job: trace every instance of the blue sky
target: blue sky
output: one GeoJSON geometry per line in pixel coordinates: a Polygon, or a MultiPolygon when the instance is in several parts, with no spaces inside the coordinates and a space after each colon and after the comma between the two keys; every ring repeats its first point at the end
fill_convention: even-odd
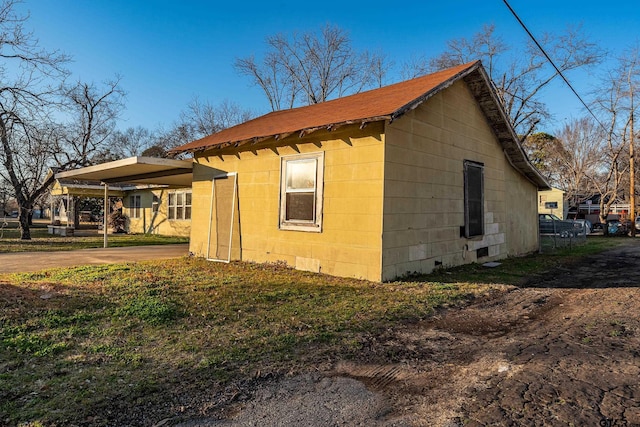
{"type": "MultiPolygon", "coordinates": [[[[232,65],[236,58],[263,54],[265,37],[281,32],[317,30],[329,22],[348,32],[355,48],[382,51],[398,65],[415,55],[435,56],[444,50],[448,39],[473,36],[485,24],[493,23],[506,42],[515,45],[526,40],[526,36],[501,0],[478,0],[406,2],[350,1],[295,2],[280,0],[255,2],[251,1],[83,0],[26,0],[18,8],[31,14],[27,25],[46,49],[58,49],[74,58],[70,67],[75,79],[98,82],[122,75],[122,87],[128,95],[119,128],[142,126],[152,129],[170,126],[194,96],[216,105],[227,99],[259,114],[268,112],[268,103],[259,88],[250,85],[248,78],[237,74],[232,65]]],[[[535,35],[581,24],[590,39],[615,54],[638,42],[640,34],[640,9],[635,1],[602,2],[578,0],[509,0],[512,6],[535,35]]],[[[550,132],[558,128],[564,119],[583,115],[581,106],[568,89],[558,84],[545,95],[558,121],[548,125],[550,132]]],[[[592,88],[593,77],[582,73],[567,75],[577,90],[586,97],[592,88]]],[[[390,74],[389,82],[399,81],[399,77],[390,74]]]]}

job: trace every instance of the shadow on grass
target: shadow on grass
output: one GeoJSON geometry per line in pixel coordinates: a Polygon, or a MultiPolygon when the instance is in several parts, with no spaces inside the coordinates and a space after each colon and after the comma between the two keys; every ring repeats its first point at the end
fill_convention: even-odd
{"type": "Polygon", "coordinates": [[[499,265],[490,268],[477,263],[456,267],[439,269],[428,275],[418,275],[408,280],[415,281],[451,283],[496,284],[524,287],[603,287],[601,283],[594,283],[593,278],[597,271],[606,270],[612,274],[612,268],[619,266],[621,271],[631,271],[640,270],[640,261],[631,256],[620,256],[619,251],[628,251],[640,246],[640,242],[635,239],[594,236],[589,238],[586,244],[568,249],[562,249],[555,252],[542,254],[537,253],[519,257],[513,257],[498,261],[499,265]],[[565,280],[564,282],[555,280],[570,275],[576,276],[582,271],[587,280],[565,280]]]}
{"type": "Polygon", "coordinates": [[[349,358],[361,355],[373,337],[401,323],[415,323],[432,315],[434,309],[463,300],[473,292],[484,292],[480,285],[432,285],[424,283],[380,283],[302,272],[278,265],[236,262],[225,264],[190,258],[126,264],[58,269],[7,276],[7,286],[0,288],[0,424],[18,425],[37,421],[45,425],[154,425],[165,418],[209,414],[234,399],[240,386],[248,391],[252,381],[318,368],[338,357],[349,358]],[[41,299],[43,291],[51,294],[41,299]]]}
{"type": "Polygon", "coordinates": [[[301,272],[274,265],[242,263],[221,264],[192,259],[146,262],[123,266],[96,266],[16,276],[14,284],[0,286],[0,423],[16,424],[40,420],[51,425],[157,425],[163,420],[215,414],[217,409],[239,397],[240,390],[251,390],[250,383],[260,378],[316,368],[339,358],[361,355],[384,331],[403,322],[412,322],[430,317],[434,309],[460,301],[484,283],[524,286],[528,279],[582,263],[609,249],[632,250],[639,246],[629,239],[597,239],[579,250],[506,259],[495,269],[476,264],[441,271],[404,282],[382,284],[301,272]],[[42,294],[52,286],[55,296],[42,299],[42,294]]]}

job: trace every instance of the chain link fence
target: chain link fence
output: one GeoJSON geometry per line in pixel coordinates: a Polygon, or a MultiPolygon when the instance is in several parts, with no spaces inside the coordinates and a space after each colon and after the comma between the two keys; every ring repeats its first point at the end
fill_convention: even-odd
{"type": "Polygon", "coordinates": [[[562,248],[569,248],[581,245],[586,243],[586,238],[590,231],[587,229],[587,225],[583,223],[567,221],[546,221],[540,224],[540,250],[542,253],[549,252],[562,248]]]}

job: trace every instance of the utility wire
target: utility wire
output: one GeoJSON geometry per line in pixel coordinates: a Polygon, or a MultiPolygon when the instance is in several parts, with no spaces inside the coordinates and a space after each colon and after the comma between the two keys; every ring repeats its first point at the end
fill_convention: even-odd
{"type": "Polygon", "coordinates": [[[510,5],[507,0],[503,0],[504,3],[531,39],[539,49],[556,71],[586,109],[596,121],[600,126],[603,130],[608,131],[607,129],[600,121],[591,109],[577,92],[568,80],[563,73],[556,65],[541,45],[536,39],[514,10],[510,5]]]}

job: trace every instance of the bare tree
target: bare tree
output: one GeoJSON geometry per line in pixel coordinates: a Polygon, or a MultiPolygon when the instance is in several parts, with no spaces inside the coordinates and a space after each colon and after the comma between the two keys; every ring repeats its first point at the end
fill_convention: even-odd
{"type": "Polygon", "coordinates": [[[268,50],[261,64],[252,56],[236,59],[235,68],[239,73],[247,76],[262,89],[274,111],[301,105],[308,105],[326,101],[331,98],[359,92],[367,88],[381,85],[388,68],[385,56],[381,54],[373,54],[366,51],[358,52],[353,48],[346,32],[335,26],[327,25],[318,32],[307,32],[290,36],[279,34],[266,38],[268,50]]]}
{"type": "Polygon", "coordinates": [[[18,205],[18,214],[21,238],[26,240],[30,239],[30,232],[29,228],[33,207],[37,200],[46,192],[48,185],[44,183],[49,167],[49,152],[47,144],[50,131],[44,126],[34,126],[33,122],[28,125],[21,121],[20,117],[10,115],[3,111],[0,115],[0,141],[2,145],[0,155],[4,167],[0,173],[4,179],[10,183],[18,205]]]}
{"type": "MultiPolygon", "coordinates": [[[[115,124],[123,105],[124,92],[119,86],[119,77],[100,85],[93,83],[78,82],[69,87],[63,87],[62,98],[67,114],[66,123],[58,125],[56,137],[49,138],[48,143],[49,152],[51,161],[60,169],[67,169],[92,165],[108,159],[104,156],[110,149],[108,141],[115,129],[115,124]]],[[[79,197],[75,197],[73,215],[75,224],[79,224],[79,197]]],[[[53,177],[49,177],[42,185],[48,187],[53,177]]]]}
{"type": "Polygon", "coordinates": [[[12,190],[9,182],[7,182],[4,178],[0,177],[0,216],[4,218],[9,215],[8,208],[7,206],[10,198],[11,198],[12,190]]]}
{"type": "Polygon", "coordinates": [[[560,144],[559,149],[551,153],[551,159],[550,163],[555,170],[551,177],[552,182],[559,188],[565,191],[567,199],[576,205],[592,197],[597,191],[591,181],[593,177],[599,176],[601,171],[607,166],[602,156],[604,139],[602,128],[590,117],[584,117],[567,122],[557,133],[560,144]]]}
{"type": "Polygon", "coordinates": [[[637,107],[636,92],[640,86],[640,53],[638,45],[633,49],[629,50],[624,56],[623,65],[626,75],[627,94],[629,114],[629,132],[628,144],[629,148],[628,152],[629,156],[629,200],[630,210],[629,208],[630,218],[635,223],[631,228],[631,236],[635,238],[636,232],[635,224],[636,210],[636,185],[635,168],[636,164],[635,157],[635,139],[634,120],[637,107]]]}
{"type": "Polygon", "coordinates": [[[557,137],[546,133],[535,133],[527,137],[523,142],[523,146],[531,162],[547,179],[553,187],[561,189],[565,192],[566,198],[573,206],[588,199],[596,193],[589,178],[598,175],[601,169],[602,161],[602,133],[596,122],[589,117],[572,120],[564,125],[557,133],[557,137]]]}
{"type": "Polygon", "coordinates": [[[154,145],[156,136],[148,129],[141,126],[131,127],[124,130],[115,130],[110,136],[106,145],[101,155],[102,159],[101,162],[106,161],[111,161],[129,157],[138,156],[150,147],[154,145]]]}
{"type": "Polygon", "coordinates": [[[394,65],[394,61],[390,60],[387,54],[381,51],[370,55],[370,60],[368,63],[369,71],[365,71],[365,75],[370,76],[372,86],[379,88],[385,85],[387,75],[389,71],[394,65]]]}
{"type": "Polygon", "coordinates": [[[62,133],[51,146],[51,153],[57,165],[64,168],[84,167],[95,163],[103,157],[106,142],[115,130],[116,121],[123,106],[124,91],[119,87],[120,79],[116,78],[100,86],[94,83],[78,82],[72,86],[64,89],[64,99],[67,103],[70,119],[62,128],[62,133]]]}
{"type": "Polygon", "coordinates": [[[215,106],[208,101],[202,102],[198,98],[194,98],[180,115],[180,122],[188,127],[193,139],[201,138],[220,131],[221,130],[246,121],[252,118],[252,113],[248,110],[243,109],[238,105],[228,100],[222,101],[219,105],[215,106]]]}
{"type": "MultiPolygon", "coordinates": [[[[535,131],[536,127],[542,120],[551,118],[541,94],[559,74],[549,65],[547,60],[534,43],[528,41],[524,51],[518,52],[502,40],[497,33],[494,25],[486,25],[470,39],[462,38],[449,41],[445,52],[430,61],[430,69],[433,71],[480,59],[494,82],[497,93],[522,140],[535,131]]],[[[602,57],[602,52],[596,45],[588,41],[579,29],[569,29],[561,35],[544,34],[539,40],[562,73],[599,63],[602,57]]]]}
{"type": "Polygon", "coordinates": [[[169,156],[168,152],[171,148],[191,142],[230,127],[244,122],[252,118],[253,112],[242,108],[231,101],[225,100],[218,105],[214,105],[207,101],[203,102],[195,97],[180,114],[179,120],[173,126],[167,130],[160,129],[156,134],[153,145],[147,148],[147,154],[162,157],[169,156]]]}
{"type": "Polygon", "coordinates": [[[47,172],[52,167],[59,169],[89,165],[110,131],[118,110],[121,92],[117,81],[109,83],[106,90],[102,91],[94,85],[78,83],[66,89],[64,83],[68,75],[65,66],[70,59],[56,51],[47,51],[40,48],[36,39],[22,28],[27,19],[15,11],[18,0],[1,0],[0,5],[0,79],[3,83],[0,88],[0,176],[10,183],[18,205],[21,239],[31,239],[29,225],[34,205],[47,190],[55,177],[47,172]],[[62,125],[58,121],[67,119],[66,125],[62,125]]]}
{"type": "MultiPolygon", "coordinates": [[[[72,101],[68,124],[64,125],[52,121],[49,114],[31,106],[15,105],[11,108],[6,108],[7,103],[0,105],[0,139],[2,143],[1,156],[4,168],[0,174],[11,183],[19,208],[19,221],[22,239],[30,239],[29,227],[34,206],[44,195],[54,180],[54,175],[48,173],[52,167],[58,170],[90,165],[101,152],[103,146],[112,128],[115,117],[111,115],[113,105],[108,97],[113,95],[112,86],[104,93],[97,94],[89,90],[92,86],[80,84],[81,90],[66,93],[72,101]]],[[[54,105],[62,109],[65,105],[56,101],[54,105]]]]}
{"type": "Polygon", "coordinates": [[[401,64],[400,74],[401,80],[407,80],[415,78],[424,75],[428,74],[433,71],[433,65],[431,64],[432,60],[425,55],[419,55],[413,54],[408,60],[401,64]]]}
{"type": "Polygon", "coordinates": [[[52,127],[47,125],[51,111],[49,107],[56,104],[59,82],[68,75],[64,67],[68,60],[66,56],[54,51],[50,52],[41,49],[33,35],[24,30],[25,17],[18,15],[15,11],[17,0],[5,0],[0,3],[0,79],[3,83],[0,88],[0,159],[2,166],[0,174],[10,184],[19,207],[19,221],[22,239],[30,239],[29,223],[34,201],[47,190],[42,181],[48,167],[48,149],[46,140],[51,133],[52,127]]]}
{"type": "Polygon", "coordinates": [[[629,169],[630,160],[626,155],[633,123],[636,106],[631,95],[640,85],[633,83],[638,76],[637,63],[629,60],[628,56],[623,56],[618,62],[615,68],[609,71],[603,79],[603,86],[597,91],[596,107],[600,114],[602,126],[605,130],[604,134],[605,143],[601,155],[606,161],[606,166],[600,175],[593,178],[593,182],[601,196],[600,207],[600,219],[604,223],[612,205],[621,195],[624,191],[622,185],[629,169]]]}

